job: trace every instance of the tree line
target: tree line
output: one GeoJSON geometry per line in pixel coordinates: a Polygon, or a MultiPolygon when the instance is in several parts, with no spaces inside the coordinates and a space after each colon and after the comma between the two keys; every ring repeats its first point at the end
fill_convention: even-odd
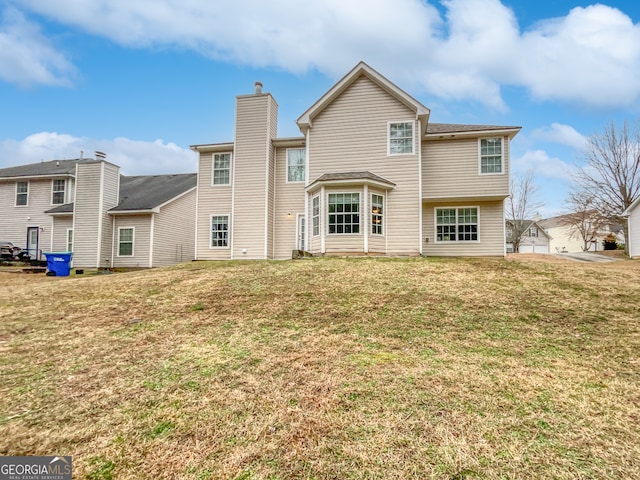
{"type": "MultiPolygon", "coordinates": [[[[574,237],[581,240],[585,252],[605,226],[614,223],[620,224],[623,228],[627,254],[629,233],[626,219],[621,215],[640,195],[640,123],[632,126],[626,121],[620,126],[612,122],[601,131],[589,137],[584,154],[585,164],[579,167],[573,177],[572,186],[566,201],[567,213],[562,216],[563,222],[569,229],[574,237]]],[[[542,205],[537,196],[538,191],[533,171],[529,170],[525,174],[512,176],[510,194],[506,202],[506,215],[511,221],[511,237],[515,252],[519,252],[519,245],[533,215],[542,205]]]]}

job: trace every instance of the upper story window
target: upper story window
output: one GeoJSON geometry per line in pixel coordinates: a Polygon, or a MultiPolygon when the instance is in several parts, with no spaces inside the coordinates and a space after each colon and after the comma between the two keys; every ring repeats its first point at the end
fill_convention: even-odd
{"type": "Polygon", "coordinates": [[[306,149],[287,149],[287,182],[305,182],[306,164],[306,149]]]}
{"type": "Polygon", "coordinates": [[[480,146],[479,145],[480,155],[480,174],[503,174],[503,149],[502,138],[498,137],[494,138],[484,138],[479,140],[480,146]]]}
{"type": "Polygon", "coordinates": [[[443,242],[470,241],[478,241],[478,228],[479,224],[478,217],[478,207],[465,207],[463,208],[436,208],[436,242],[443,242]]]}
{"type": "Polygon", "coordinates": [[[66,183],[64,179],[54,179],[52,182],[52,197],[51,204],[63,204],[65,199],[65,187],[66,183]]]}
{"type": "Polygon", "coordinates": [[[390,122],[388,125],[388,155],[414,154],[414,122],[390,122]]]}
{"type": "Polygon", "coordinates": [[[360,205],[359,200],[359,193],[339,193],[328,195],[328,234],[359,234],[360,220],[359,209],[360,205]]]}
{"type": "Polygon", "coordinates": [[[16,184],[16,197],[15,206],[28,206],[28,198],[29,182],[25,181],[17,181],[16,184]]]}
{"type": "Polygon", "coordinates": [[[384,205],[384,196],[376,194],[371,194],[371,233],[375,235],[383,235],[384,205]]]}
{"type": "Polygon", "coordinates": [[[226,185],[230,184],[231,153],[216,153],[213,157],[212,185],[226,185]]]}
{"type": "Polygon", "coordinates": [[[312,199],[312,236],[316,236],[320,235],[320,197],[316,195],[312,199]]]}
{"type": "Polygon", "coordinates": [[[530,227],[528,232],[528,236],[531,237],[537,237],[539,236],[538,232],[538,228],[534,227],[530,227]]]}

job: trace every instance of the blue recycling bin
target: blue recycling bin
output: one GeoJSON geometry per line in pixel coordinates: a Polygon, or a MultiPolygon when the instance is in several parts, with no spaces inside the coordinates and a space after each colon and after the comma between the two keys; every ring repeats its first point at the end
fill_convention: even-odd
{"type": "Polygon", "coordinates": [[[49,272],[53,275],[58,276],[69,276],[71,268],[71,261],[73,256],[73,252],[55,252],[47,253],[45,252],[44,254],[47,260],[47,268],[49,272]]]}

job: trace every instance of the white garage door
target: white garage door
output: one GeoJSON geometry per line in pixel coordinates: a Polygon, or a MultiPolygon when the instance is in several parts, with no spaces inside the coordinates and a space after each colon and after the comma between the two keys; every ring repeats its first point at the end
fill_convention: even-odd
{"type": "Polygon", "coordinates": [[[547,245],[538,245],[529,244],[525,245],[520,245],[519,252],[522,253],[529,253],[548,254],[549,252],[549,246],[547,245]]]}

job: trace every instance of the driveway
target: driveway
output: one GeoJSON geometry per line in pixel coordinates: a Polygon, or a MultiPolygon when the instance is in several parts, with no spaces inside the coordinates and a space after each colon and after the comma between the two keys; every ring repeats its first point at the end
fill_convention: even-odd
{"type": "Polygon", "coordinates": [[[567,259],[581,262],[600,263],[612,262],[620,260],[619,258],[611,257],[595,253],[589,252],[576,252],[574,253],[567,253],[553,254],[554,256],[567,259]]]}

